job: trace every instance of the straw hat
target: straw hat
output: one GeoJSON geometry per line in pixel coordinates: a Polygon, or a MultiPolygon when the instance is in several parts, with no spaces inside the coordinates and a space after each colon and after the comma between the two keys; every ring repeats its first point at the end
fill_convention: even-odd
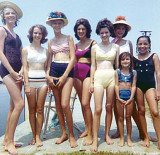
{"type": "Polygon", "coordinates": [[[51,26],[51,21],[58,20],[58,19],[63,20],[64,24],[65,27],[68,23],[68,20],[64,13],[56,11],[55,12],[51,12],[48,17],[46,21],[46,25],[47,24],[51,26]]]}
{"type": "Polygon", "coordinates": [[[123,24],[127,26],[128,27],[128,31],[132,30],[131,29],[131,27],[126,21],[126,20],[125,16],[117,16],[115,20],[115,24],[114,22],[113,25],[119,24],[123,24]]]}
{"type": "Polygon", "coordinates": [[[14,11],[15,9],[15,11],[17,14],[17,18],[20,19],[23,15],[22,10],[15,4],[11,2],[7,1],[4,1],[0,2],[0,14],[4,8],[7,7],[12,8],[14,11]]]}

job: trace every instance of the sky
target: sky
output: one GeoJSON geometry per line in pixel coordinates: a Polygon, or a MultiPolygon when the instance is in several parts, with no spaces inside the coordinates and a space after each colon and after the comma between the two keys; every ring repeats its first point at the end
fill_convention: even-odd
{"type": "MultiPolygon", "coordinates": [[[[98,43],[102,41],[99,36],[95,33],[96,26],[99,20],[107,17],[113,24],[116,16],[122,15],[126,17],[127,23],[131,25],[132,29],[125,38],[126,39],[131,41],[133,45],[133,51],[135,56],[136,52],[136,42],[137,38],[141,35],[140,31],[145,30],[152,31],[151,36],[151,48],[152,52],[157,53],[160,57],[160,46],[159,48],[160,40],[159,36],[160,30],[160,0],[31,0],[9,0],[18,5],[22,9],[23,13],[23,17],[19,20],[18,27],[15,28],[15,32],[19,35],[22,41],[24,47],[30,45],[29,41],[27,37],[28,31],[30,27],[36,24],[41,24],[45,26],[48,30],[48,34],[47,38],[50,39],[54,37],[53,29],[45,23],[46,20],[50,12],[55,11],[59,11],[64,12],[68,19],[69,24],[62,29],[62,33],[69,35],[73,37],[75,43],[78,42],[74,35],[73,28],[75,24],[77,19],[84,18],[88,19],[91,25],[92,29],[91,39],[96,40],[98,43]]],[[[0,20],[0,26],[4,25],[0,20]]],[[[42,46],[47,47],[47,43],[42,46]]]]}

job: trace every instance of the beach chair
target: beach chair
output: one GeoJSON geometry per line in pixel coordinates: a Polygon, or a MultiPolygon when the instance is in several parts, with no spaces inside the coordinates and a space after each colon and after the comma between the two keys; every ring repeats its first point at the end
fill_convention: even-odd
{"type": "MultiPolygon", "coordinates": [[[[44,117],[43,132],[43,136],[44,140],[46,137],[46,133],[48,125],[50,110],[56,113],[56,108],[53,95],[52,92],[48,95],[48,100],[49,98],[48,103],[47,101],[44,107],[45,108],[44,117]]],[[[74,88],[72,90],[70,101],[70,108],[73,115],[74,106],[75,102],[77,98],[77,96],[76,98],[77,94],[74,88]]],[[[81,130],[76,123],[73,123],[74,128],[80,132],[81,134],[82,132],[81,130]]]]}

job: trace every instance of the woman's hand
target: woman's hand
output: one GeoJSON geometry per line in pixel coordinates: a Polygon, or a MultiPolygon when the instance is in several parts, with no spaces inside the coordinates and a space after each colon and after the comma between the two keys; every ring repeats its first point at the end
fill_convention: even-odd
{"type": "Polygon", "coordinates": [[[59,80],[56,85],[56,86],[60,87],[59,88],[63,86],[67,79],[68,78],[64,75],[63,75],[59,78],[57,79],[59,80]]]}
{"type": "Polygon", "coordinates": [[[48,76],[46,76],[47,82],[50,88],[52,89],[53,87],[57,87],[56,86],[53,81],[54,79],[54,77],[48,76]]]}
{"type": "Polygon", "coordinates": [[[160,99],[160,91],[157,90],[156,93],[156,100],[159,101],[160,99]]]}
{"type": "Polygon", "coordinates": [[[125,105],[126,103],[126,101],[120,98],[117,98],[117,100],[121,103],[119,104],[125,105]]]}
{"type": "Polygon", "coordinates": [[[12,77],[16,82],[17,83],[22,82],[23,78],[23,75],[18,73],[14,71],[15,72],[10,73],[10,74],[12,77]]]}
{"type": "Polygon", "coordinates": [[[130,99],[126,101],[125,105],[126,105],[130,104],[133,100],[134,99],[130,99]]]}
{"type": "Polygon", "coordinates": [[[31,93],[30,86],[29,85],[25,85],[24,88],[26,89],[24,89],[27,96],[29,96],[31,93]]]}
{"type": "Polygon", "coordinates": [[[92,82],[90,85],[89,92],[92,93],[94,92],[94,84],[92,82]]]}

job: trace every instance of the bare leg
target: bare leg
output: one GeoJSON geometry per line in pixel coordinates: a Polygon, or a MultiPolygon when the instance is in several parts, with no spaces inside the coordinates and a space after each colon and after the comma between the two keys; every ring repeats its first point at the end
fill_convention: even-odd
{"type": "Polygon", "coordinates": [[[118,115],[118,125],[120,136],[120,142],[117,144],[122,147],[122,145],[123,147],[125,143],[124,134],[124,105],[122,104],[117,100],[116,104],[118,115]]]}
{"type": "Polygon", "coordinates": [[[138,107],[138,113],[140,121],[142,125],[142,129],[144,134],[144,140],[142,144],[143,146],[148,147],[149,147],[150,143],[149,145],[149,138],[147,132],[147,123],[145,117],[145,110],[144,95],[143,93],[138,87],[136,91],[136,96],[138,107]]]}
{"type": "Polygon", "coordinates": [[[158,139],[158,149],[160,149],[160,118],[159,114],[158,103],[156,99],[155,101],[156,94],[156,90],[151,88],[151,89],[148,90],[145,94],[146,99],[149,106],[149,107],[153,121],[153,123],[158,139]]]}
{"type": "Polygon", "coordinates": [[[43,87],[38,89],[37,100],[37,112],[36,127],[36,143],[37,147],[41,147],[43,144],[40,138],[40,136],[42,128],[44,117],[44,106],[47,93],[48,87],[43,87]]]}
{"type": "Polygon", "coordinates": [[[12,100],[14,104],[14,108],[12,113],[10,117],[8,128],[8,138],[7,142],[5,146],[5,150],[9,150],[7,151],[11,154],[18,154],[18,153],[15,147],[14,142],[14,135],[15,131],[18,121],[20,115],[24,107],[24,104],[23,99],[21,93],[21,86],[15,83],[15,82],[10,75],[6,75],[8,76],[5,76],[3,80],[6,85],[7,88],[10,95],[11,99],[12,100]]]}
{"type": "Polygon", "coordinates": [[[106,114],[107,112],[105,122],[106,130],[105,135],[106,133],[105,138],[108,145],[112,145],[114,143],[109,136],[109,133],[112,121],[112,110],[114,98],[115,97],[114,94],[114,86],[110,86],[109,88],[108,86],[106,93],[107,93],[106,96],[107,101],[106,102],[106,114]]]}
{"type": "Polygon", "coordinates": [[[114,102],[114,114],[117,126],[117,130],[112,136],[111,134],[111,138],[114,138],[112,139],[117,138],[120,136],[120,135],[118,127],[118,115],[116,103],[116,99],[114,102]]]}
{"type": "Polygon", "coordinates": [[[10,118],[12,113],[14,109],[14,104],[12,100],[10,98],[10,105],[8,115],[7,117],[6,128],[5,134],[3,142],[3,146],[5,146],[7,142],[8,136],[8,131],[10,118]]]}
{"type": "Polygon", "coordinates": [[[133,144],[131,140],[132,126],[131,118],[133,109],[133,102],[129,103],[131,104],[126,105],[126,118],[127,132],[127,144],[130,148],[131,146],[132,148],[133,144]]]}
{"type": "Polygon", "coordinates": [[[73,79],[71,78],[67,78],[67,80],[62,89],[61,100],[62,107],[64,115],[65,115],[67,124],[69,131],[69,139],[71,148],[74,148],[78,146],[74,136],[73,129],[73,121],[72,114],[70,108],[70,98],[73,85],[73,79]]]}
{"type": "Polygon", "coordinates": [[[28,106],[29,110],[29,120],[33,136],[31,140],[28,144],[31,145],[35,145],[36,141],[36,90],[35,88],[31,88],[31,94],[29,95],[27,95],[28,106]]]}
{"type": "Polygon", "coordinates": [[[104,91],[103,87],[95,87],[94,90],[94,94],[95,108],[93,120],[93,142],[90,148],[91,151],[96,152],[98,151],[98,133],[100,125],[100,119],[102,111],[102,105],[103,101],[104,91]]]}
{"type": "Polygon", "coordinates": [[[61,104],[61,90],[57,89],[59,88],[55,88],[53,89],[52,89],[55,101],[56,106],[56,110],[59,121],[62,131],[62,136],[54,143],[59,144],[60,144],[68,139],[67,131],[66,130],[65,125],[65,121],[63,112],[61,104]]]}
{"type": "Polygon", "coordinates": [[[92,121],[93,121],[91,108],[90,105],[91,94],[89,93],[90,79],[91,78],[87,78],[83,81],[83,85],[82,100],[82,107],[83,107],[86,119],[86,123],[88,127],[88,134],[83,144],[84,145],[91,145],[93,141],[92,136],[92,121]]]}
{"type": "Polygon", "coordinates": [[[85,124],[86,129],[85,130],[83,133],[79,135],[79,138],[83,138],[83,137],[87,136],[88,130],[87,132],[88,129],[86,121],[85,110],[82,105],[82,96],[83,86],[83,82],[82,81],[78,79],[74,79],[74,86],[78,95],[81,105],[82,112],[85,124]]]}

